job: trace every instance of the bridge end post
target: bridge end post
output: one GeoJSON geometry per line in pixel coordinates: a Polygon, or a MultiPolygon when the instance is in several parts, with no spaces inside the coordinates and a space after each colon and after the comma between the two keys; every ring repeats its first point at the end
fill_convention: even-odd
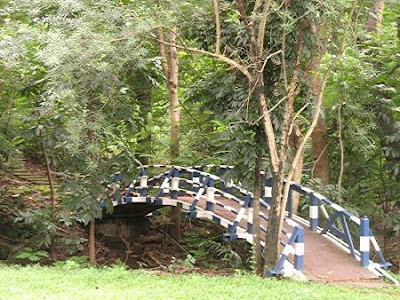
{"type": "Polygon", "coordinates": [[[310,230],[313,231],[317,231],[318,226],[319,222],[319,199],[317,198],[313,195],[311,195],[310,198],[309,214],[310,230]]]}
{"type": "Polygon", "coordinates": [[[370,250],[370,230],[369,221],[368,217],[365,216],[360,219],[360,262],[362,266],[362,267],[366,268],[369,266],[370,250]]]}

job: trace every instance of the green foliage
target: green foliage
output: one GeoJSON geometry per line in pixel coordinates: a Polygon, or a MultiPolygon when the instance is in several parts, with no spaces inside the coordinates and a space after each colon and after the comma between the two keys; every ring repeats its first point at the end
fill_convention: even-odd
{"type": "Polygon", "coordinates": [[[199,244],[199,250],[204,250],[207,254],[209,256],[220,259],[221,261],[234,268],[238,268],[243,267],[243,263],[242,259],[239,254],[236,253],[232,248],[230,244],[221,243],[213,240],[209,239],[204,241],[199,244]]]}
{"type": "Polygon", "coordinates": [[[31,262],[38,262],[43,259],[48,257],[49,256],[47,252],[42,250],[36,251],[29,247],[25,247],[16,254],[15,258],[17,259],[24,260],[28,260],[31,262]]]}
{"type": "Polygon", "coordinates": [[[21,237],[24,241],[34,249],[39,249],[43,247],[48,247],[51,243],[52,239],[55,235],[57,230],[57,225],[51,222],[51,215],[49,210],[45,209],[29,209],[24,210],[19,210],[15,213],[15,217],[14,221],[21,229],[22,227],[21,237]]]}
{"type": "Polygon", "coordinates": [[[194,268],[196,263],[196,259],[192,255],[188,253],[185,259],[183,260],[173,257],[169,266],[168,267],[168,271],[171,272],[175,272],[179,267],[183,267],[188,269],[192,269],[194,268]]]}
{"type": "Polygon", "coordinates": [[[91,266],[88,260],[88,257],[86,256],[73,256],[68,259],[69,260],[63,261],[58,261],[54,263],[54,266],[61,269],[70,270],[74,270],[78,269],[87,268],[91,266]]]}

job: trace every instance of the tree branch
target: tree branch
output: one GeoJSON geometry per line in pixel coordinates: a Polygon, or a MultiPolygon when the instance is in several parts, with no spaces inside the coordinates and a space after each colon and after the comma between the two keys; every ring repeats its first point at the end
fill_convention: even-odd
{"type": "Polygon", "coordinates": [[[260,56],[262,55],[262,51],[264,47],[264,43],[265,29],[268,16],[268,12],[270,8],[272,0],[265,0],[264,3],[264,5],[262,15],[259,26],[257,40],[258,48],[260,51],[261,52],[257,54],[260,56]]]}
{"type": "Polygon", "coordinates": [[[249,81],[252,81],[253,77],[247,69],[247,68],[240,64],[234,60],[227,57],[221,54],[218,54],[204,50],[200,49],[194,48],[178,45],[174,45],[170,43],[161,40],[157,38],[149,38],[151,39],[168,46],[174,46],[179,49],[185,50],[189,52],[197,53],[205,55],[216,58],[218,60],[226,63],[232,67],[238,69],[241,73],[247,77],[249,81]]]}

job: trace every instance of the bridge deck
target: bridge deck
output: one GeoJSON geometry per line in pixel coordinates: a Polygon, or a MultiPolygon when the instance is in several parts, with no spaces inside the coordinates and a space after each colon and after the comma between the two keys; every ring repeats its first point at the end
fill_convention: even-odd
{"type": "Polygon", "coordinates": [[[327,281],[360,281],[364,280],[379,279],[372,272],[367,269],[362,267],[358,262],[336,244],[316,232],[305,230],[305,245],[304,268],[304,273],[310,280],[327,281]]]}

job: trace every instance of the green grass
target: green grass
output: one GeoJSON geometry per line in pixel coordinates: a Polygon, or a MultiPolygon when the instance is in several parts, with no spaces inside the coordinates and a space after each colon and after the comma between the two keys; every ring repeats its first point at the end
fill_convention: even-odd
{"type": "Polygon", "coordinates": [[[73,269],[35,266],[25,267],[0,265],[0,299],[164,299],[242,299],[341,299],[400,299],[400,289],[393,287],[368,288],[327,285],[298,282],[287,280],[263,279],[251,275],[221,276],[209,277],[198,275],[160,275],[138,271],[129,271],[120,267],[97,269],[73,269]]]}

